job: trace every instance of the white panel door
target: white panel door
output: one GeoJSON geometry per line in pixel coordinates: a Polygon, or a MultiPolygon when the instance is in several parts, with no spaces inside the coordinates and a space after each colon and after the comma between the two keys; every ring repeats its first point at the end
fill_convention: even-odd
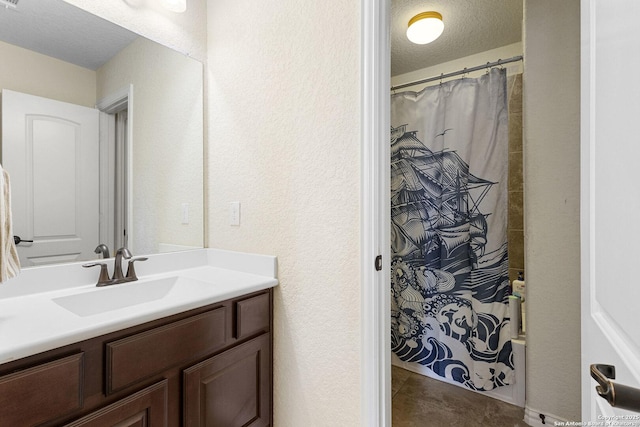
{"type": "Polygon", "coordinates": [[[17,247],[22,266],[27,266],[95,259],[94,249],[98,245],[99,217],[99,110],[7,90],[2,90],[2,166],[10,173],[12,189],[12,213],[14,234],[34,243],[20,243],[17,247]]]}
{"type": "MultiPolygon", "coordinates": [[[[640,413],[618,409],[628,399],[640,409],[640,394],[632,397],[620,384],[640,389],[640,278],[636,270],[640,264],[640,187],[639,180],[640,139],[637,126],[640,121],[640,81],[635,74],[640,67],[640,27],[637,20],[640,15],[640,3],[636,0],[581,0],[582,26],[582,94],[581,136],[582,144],[581,244],[582,250],[582,422],[591,421],[600,425],[623,425],[640,426],[640,413]],[[596,382],[588,373],[591,364],[615,365],[616,375],[613,388],[616,398],[613,406],[596,392],[596,382]]],[[[610,391],[610,380],[606,379],[602,392],[610,391]]]]}

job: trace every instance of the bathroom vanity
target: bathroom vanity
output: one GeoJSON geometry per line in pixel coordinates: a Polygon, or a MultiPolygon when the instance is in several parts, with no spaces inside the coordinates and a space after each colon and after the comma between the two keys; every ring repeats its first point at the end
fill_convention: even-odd
{"type": "MultiPolygon", "coordinates": [[[[26,302],[21,311],[36,318],[25,324],[21,334],[48,328],[52,335],[48,341],[35,332],[33,350],[25,350],[16,334],[6,328],[12,317],[0,315],[0,332],[5,338],[1,357],[7,358],[47,346],[52,348],[0,364],[0,419],[3,425],[22,426],[201,426],[210,425],[233,426],[266,426],[271,424],[272,330],[272,287],[276,285],[274,258],[272,271],[242,271],[243,255],[210,250],[192,252],[200,261],[190,260],[191,264],[205,264],[180,270],[170,270],[170,255],[157,255],[147,271],[164,264],[169,271],[145,278],[140,267],[141,284],[159,286],[170,278],[173,287],[164,297],[106,311],[102,308],[79,309],[101,290],[94,290],[92,285],[6,298],[0,298],[0,309],[26,302]],[[48,310],[29,313],[37,300],[52,303],[48,310]],[[74,316],[78,327],[68,327],[74,316]],[[81,302],[61,305],[60,300],[81,302]],[[195,289],[189,281],[201,281],[195,289]],[[186,289],[187,296],[181,295],[179,288],[186,289]],[[56,323],[65,325],[64,331],[56,327],[56,323]],[[74,340],[87,334],[96,336],[74,340]],[[220,268],[227,262],[231,268],[220,268]]],[[[109,301],[109,294],[98,294],[95,305],[100,306],[99,300],[109,301]]],[[[135,282],[112,287],[121,286],[136,286],[135,282]]],[[[173,257],[189,257],[185,253],[173,257]]]]}

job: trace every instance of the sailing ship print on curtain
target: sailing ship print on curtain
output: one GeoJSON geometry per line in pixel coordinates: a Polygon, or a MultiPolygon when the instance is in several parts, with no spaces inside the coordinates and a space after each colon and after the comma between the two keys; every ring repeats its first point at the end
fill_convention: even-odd
{"type": "Polygon", "coordinates": [[[478,79],[463,78],[418,91],[391,95],[391,214],[392,270],[391,274],[392,350],[402,361],[411,363],[414,371],[430,374],[426,369],[450,382],[457,382],[473,390],[484,391],[512,382],[514,373],[507,314],[508,290],[507,220],[508,124],[505,70],[494,69],[478,79]]]}

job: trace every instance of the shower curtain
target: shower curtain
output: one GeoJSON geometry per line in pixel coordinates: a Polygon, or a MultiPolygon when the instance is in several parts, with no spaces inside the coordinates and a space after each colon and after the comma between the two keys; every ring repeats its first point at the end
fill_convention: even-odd
{"type": "Polygon", "coordinates": [[[505,69],[494,69],[477,79],[463,78],[427,88],[419,92],[405,92],[391,95],[391,239],[392,245],[391,300],[392,350],[402,361],[411,363],[411,369],[428,375],[432,373],[475,390],[484,391],[510,383],[514,375],[507,312],[508,292],[507,219],[508,123],[505,69]]]}

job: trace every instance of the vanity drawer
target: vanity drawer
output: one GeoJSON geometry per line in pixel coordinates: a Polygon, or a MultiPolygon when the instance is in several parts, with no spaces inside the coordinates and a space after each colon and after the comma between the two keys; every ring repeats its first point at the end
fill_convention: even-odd
{"type": "Polygon", "coordinates": [[[168,399],[168,382],[166,379],[105,407],[95,411],[69,424],[64,427],[93,427],[114,426],[119,427],[132,426],[152,426],[165,427],[168,425],[167,421],[168,399]]]}
{"type": "Polygon", "coordinates": [[[234,338],[239,339],[243,339],[260,332],[264,332],[269,330],[270,322],[270,293],[266,293],[235,302],[235,327],[234,338]]]}
{"type": "Polygon", "coordinates": [[[47,421],[55,419],[82,408],[83,404],[82,386],[83,382],[83,366],[84,358],[83,353],[73,355],[0,377],[0,420],[2,424],[8,426],[37,425],[47,421]]]}
{"type": "Polygon", "coordinates": [[[220,307],[192,317],[118,340],[106,343],[106,395],[122,389],[136,382],[162,372],[172,367],[213,351],[223,346],[226,340],[226,307],[220,307]]]}

